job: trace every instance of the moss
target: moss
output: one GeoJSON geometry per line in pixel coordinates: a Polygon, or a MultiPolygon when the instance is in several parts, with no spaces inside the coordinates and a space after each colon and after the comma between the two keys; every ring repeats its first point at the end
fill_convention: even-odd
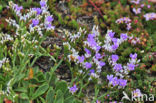
{"type": "Polygon", "coordinates": [[[65,20],[69,20],[71,18],[69,16],[65,16],[65,20]]]}
{"type": "Polygon", "coordinates": [[[100,23],[101,28],[104,29],[106,26],[104,23],[100,23]]]}
{"type": "Polygon", "coordinates": [[[105,15],[103,16],[104,20],[107,20],[109,18],[107,17],[109,16],[105,15]]]}
{"type": "Polygon", "coordinates": [[[2,11],[3,7],[4,6],[0,5],[0,14],[2,11]]]}
{"type": "Polygon", "coordinates": [[[75,20],[71,20],[68,24],[69,26],[74,28],[78,30],[79,26],[77,22],[75,20]]]}
{"type": "Polygon", "coordinates": [[[58,16],[58,22],[63,25],[64,23],[64,21],[63,21],[61,13],[59,13],[58,16]]]}

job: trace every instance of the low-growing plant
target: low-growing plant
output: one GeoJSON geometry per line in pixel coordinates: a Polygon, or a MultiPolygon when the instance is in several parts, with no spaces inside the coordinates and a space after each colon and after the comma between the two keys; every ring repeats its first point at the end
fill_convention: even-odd
{"type": "Polygon", "coordinates": [[[74,103],[75,99],[71,94],[68,89],[67,83],[64,81],[59,81],[56,76],[54,72],[59,66],[62,62],[62,60],[59,61],[58,64],[55,58],[41,46],[42,43],[50,33],[54,30],[54,26],[52,26],[53,17],[49,14],[48,8],[46,4],[46,1],[42,0],[43,1],[40,1],[41,8],[31,8],[27,14],[22,14],[21,11],[23,7],[13,3],[14,2],[9,2],[9,6],[13,13],[16,20],[11,19],[11,18],[5,20],[11,25],[9,26],[13,26],[15,35],[11,35],[2,33],[0,35],[0,53],[1,51],[0,58],[0,102],[6,101],[10,101],[18,103],[31,103],[32,101],[38,103],[74,103]],[[51,58],[55,63],[55,65],[51,68],[50,72],[45,73],[40,70],[39,68],[34,65],[36,61],[40,56],[47,56],[51,58]]]}
{"type": "MultiPolygon", "coordinates": [[[[18,4],[14,4],[12,1],[8,3],[7,0],[2,2],[10,5],[4,10],[2,9],[3,16],[0,20],[0,31],[4,31],[0,35],[0,102],[31,103],[78,103],[89,102],[93,103],[106,102],[117,102],[128,103],[133,101],[124,99],[123,96],[126,92],[128,96],[135,93],[135,97],[139,98],[143,92],[143,94],[154,94],[156,90],[154,87],[155,79],[153,75],[155,72],[155,55],[156,47],[153,43],[155,32],[153,24],[155,23],[154,5],[144,1],[140,2],[140,0],[120,0],[122,1],[110,0],[103,1],[97,0],[84,0],[80,1],[68,0],[63,1],[51,0],[40,0],[40,5],[35,3],[30,0],[27,3],[22,0],[17,1],[18,4]],[[49,69],[45,69],[45,67],[39,63],[42,63],[43,57],[48,58],[46,64],[50,63],[49,69]],[[92,23],[81,23],[81,19],[83,20],[84,17],[86,20],[90,19],[92,23]],[[57,45],[57,40],[53,40],[55,38],[59,39],[60,45],[57,45]],[[28,8],[34,5],[39,6],[35,8],[28,8]],[[64,77],[68,79],[67,81],[62,80],[64,77]],[[22,3],[22,6],[17,5],[22,3]],[[95,24],[99,26],[92,26],[95,24]],[[7,12],[7,15],[3,15],[7,12]]],[[[1,4],[0,3],[0,11],[1,13],[1,4]]],[[[146,100],[145,96],[143,99],[146,100]]]]}

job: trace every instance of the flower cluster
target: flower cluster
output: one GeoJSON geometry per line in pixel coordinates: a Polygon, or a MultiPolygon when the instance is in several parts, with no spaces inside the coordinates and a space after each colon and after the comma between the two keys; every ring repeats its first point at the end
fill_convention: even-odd
{"type": "MultiPolygon", "coordinates": [[[[28,33],[31,33],[35,31],[37,31],[40,36],[43,36],[43,31],[46,30],[54,30],[54,26],[52,26],[52,21],[54,20],[52,15],[50,15],[50,12],[48,10],[48,6],[46,5],[47,1],[48,0],[41,0],[40,2],[41,8],[31,8],[27,11],[30,11],[26,14],[23,14],[20,12],[23,7],[13,3],[14,2],[9,2],[9,6],[19,18],[21,20],[18,22],[22,22],[25,21],[23,22],[28,23],[32,22],[29,26],[29,28],[30,32],[28,33]],[[42,24],[42,22],[44,18],[44,22],[42,24]]],[[[9,24],[14,26],[18,29],[20,28],[18,27],[22,26],[17,23],[16,22],[16,21],[9,18],[10,19],[6,19],[6,20],[9,24]]],[[[17,35],[19,34],[17,33],[16,33],[17,35]]],[[[16,30],[18,31],[20,30],[16,30]]]]}
{"type": "Polygon", "coordinates": [[[106,38],[104,42],[106,43],[102,46],[105,50],[106,50],[110,52],[115,52],[116,50],[119,46],[119,45],[128,39],[128,37],[126,33],[121,33],[120,38],[116,38],[114,37],[115,33],[116,32],[112,32],[112,30],[108,30],[108,31],[105,37],[106,38]]]}
{"type": "Polygon", "coordinates": [[[123,17],[123,18],[118,19],[117,18],[116,23],[120,24],[123,23],[130,23],[131,21],[131,19],[127,17],[123,17]]]}
{"type": "Polygon", "coordinates": [[[68,87],[69,90],[73,95],[78,89],[76,85],[72,86],[74,87],[68,87]]]}
{"type": "Polygon", "coordinates": [[[124,88],[127,84],[127,80],[123,79],[118,79],[118,77],[113,77],[113,75],[107,75],[107,79],[109,80],[109,84],[112,84],[114,86],[112,87],[119,85],[119,86],[124,88]]]}
{"type": "Polygon", "coordinates": [[[74,44],[76,40],[80,38],[83,33],[87,33],[86,32],[85,30],[80,28],[79,31],[78,33],[77,31],[77,33],[73,35],[72,33],[65,31],[67,33],[65,33],[68,38],[69,38],[70,42],[74,42],[74,44]]]}
{"type": "MultiPolygon", "coordinates": [[[[121,33],[120,38],[116,38],[115,36],[115,32],[111,31],[113,30],[108,30],[108,31],[105,37],[104,44],[105,45],[101,45],[102,43],[103,42],[99,40],[99,36],[100,36],[98,31],[98,27],[94,26],[91,33],[87,36],[86,40],[83,41],[83,48],[80,48],[85,51],[84,54],[78,55],[80,54],[78,50],[72,46],[74,44],[70,43],[72,37],[73,39],[73,35],[67,35],[67,36],[69,40],[68,42],[64,43],[64,46],[68,47],[69,52],[71,52],[72,53],[68,55],[68,60],[71,61],[72,61],[84,68],[85,68],[84,70],[80,70],[79,73],[83,74],[84,73],[87,71],[89,71],[89,80],[92,80],[92,78],[97,78],[97,79],[101,76],[99,76],[102,70],[101,69],[107,64],[103,60],[109,56],[101,52],[101,50],[105,50],[111,53],[114,53],[119,46],[129,38],[127,34],[128,33],[121,33]]],[[[116,63],[119,58],[118,55],[114,54],[111,56],[112,58],[111,60],[107,60],[109,61],[112,66],[113,64],[113,70],[117,72],[120,72],[123,68],[121,64],[117,63],[116,63]]],[[[121,78],[119,80],[120,86],[124,87],[125,83],[127,83],[127,81],[121,78]],[[124,84],[122,83],[125,82],[124,84]]],[[[78,36],[77,40],[79,40],[84,37],[81,35],[80,39],[78,36]]],[[[68,34],[70,34],[69,32],[68,34]]]]}
{"type": "MultiPolygon", "coordinates": [[[[101,59],[105,56],[99,52],[101,48],[101,43],[98,38],[99,36],[98,27],[94,26],[92,30],[92,32],[90,35],[89,33],[86,41],[84,41],[83,40],[84,48],[85,53],[81,55],[79,55],[79,53],[76,49],[71,46],[72,44],[69,43],[73,37],[73,35],[67,35],[69,40],[70,41],[63,44],[69,48],[67,49],[71,51],[71,54],[68,55],[68,57],[69,61],[73,61],[77,64],[78,64],[84,68],[86,69],[80,71],[80,73],[84,73],[86,70],[89,71],[90,78],[88,79],[91,80],[93,78],[99,78],[99,73],[101,72],[101,68],[105,65],[105,62],[101,59]],[[96,67],[93,69],[91,68],[96,67]]],[[[82,38],[77,38],[78,40],[82,38]]],[[[72,40],[74,40],[73,38],[72,40]]]]}
{"type": "Polygon", "coordinates": [[[98,31],[98,27],[94,26],[92,30],[92,34],[89,34],[87,39],[88,40],[84,42],[84,45],[89,47],[95,51],[96,52],[98,52],[101,48],[100,44],[101,46],[101,42],[98,40],[99,34],[100,36],[99,32],[96,31],[98,31]]]}
{"type": "Polygon", "coordinates": [[[115,73],[115,77],[112,76],[114,75],[107,75],[107,79],[109,80],[109,84],[113,84],[111,85],[115,86],[119,85],[119,87],[125,87],[127,83],[127,80],[123,79],[124,78],[130,77],[128,75],[129,72],[134,70],[137,65],[138,62],[139,64],[139,60],[137,60],[137,55],[136,53],[134,54],[130,54],[130,58],[128,63],[124,66],[122,66],[122,64],[117,63],[118,58],[119,59],[118,55],[114,55],[114,54],[110,57],[108,61],[109,61],[109,62],[113,67],[113,69],[115,73]]]}
{"type": "Polygon", "coordinates": [[[118,19],[117,18],[116,23],[121,24],[125,23],[127,26],[127,28],[125,29],[130,30],[131,28],[131,19],[127,17],[123,17],[123,18],[118,19]]]}
{"type": "Polygon", "coordinates": [[[146,20],[147,21],[156,19],[156,13],[148,13],[144,15],[144,17],[146,20]]]}
{"type": "Polygon", "coordinates": [[[0,33],[0,43],[4,44],[4,43],[8,41],[12,41],[14,39],[8,34],[0,33]]]}

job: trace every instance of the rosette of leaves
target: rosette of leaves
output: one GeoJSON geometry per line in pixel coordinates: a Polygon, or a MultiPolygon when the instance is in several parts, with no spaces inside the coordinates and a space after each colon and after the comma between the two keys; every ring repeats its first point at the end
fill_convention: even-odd
{"type": "MultiPolygon", "coordinates": [[[[7,99],[17,103],[33,103],[31,102],[40,103],[75,103],[75,102],[77,103],[75,98],[74,97],[69,91],[67,87],[67,83],[64,81],[59,81],[54,73],[54,71],[44,73],[38,70],[40,69],[36,68],[31,68],[30,67],[28,75],[26,72],[24,75],[24,73],[12,78],[10,82],[10,93],[9,95],[3,94],[1,95],[0,100],[3,100],[4,98],[8,98],[7,99]],[[32,71],[34,72],[31,72],[32,71]]],[[[53,67],[52,69],[56,69],[56,68],[60,63],[59,64],[53,67]]],[[[0,89],[4,89],[5,85],[1,85],[3,88],[0,88],[0,89]]],[[[1,77],[2,79],[2,76],[1,77]]]]}
{"type": "Polygon", "coordinates": [[[5,60],[0,68],[0,102],[3,102],[4,99],[10,100],[10,101],[18,103],[29,103],[33,102],[40,103],[74,103],[74,98],[69,91],[67,87],[67,83],[64,81],[59,81],[54,73],[54,72],[58,67],[61,64],[62,60],[56,65],[55,63],[55,66],[51,68],[51,72],[44,73],[39,70],[39,68],[35,67],[31,67],[39,56],[43,54],[43,52],[39,52],[38,49],[34,50],[34,45],[28,43],[21,45],[21,41],[17,39],[14,40],[11,36],[10,39],[7,34],[0,33],[0,41],[1,39],[0,46],[0,52],[1,52],[0,56],[0,60],[1,60],[6,57],[9,59],[5,60]],[[35,53],[36,57],[32,60],[31,55],[27,55],[30,53],[35,53]],[[8,45],[9,45],[11,44],[14,49],[10,49],[8,45]]]}

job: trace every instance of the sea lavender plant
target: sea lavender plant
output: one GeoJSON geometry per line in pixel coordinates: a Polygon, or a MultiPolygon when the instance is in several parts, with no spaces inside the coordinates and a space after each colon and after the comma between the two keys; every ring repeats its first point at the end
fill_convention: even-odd
{"type": "MultiPolygon", "coordinates": [[[[104,43],[102,46],[102,41],[99,40],[99,36],[98,30],[96,26],[94,26],[91,33],[89,34],[88,35],[86,39],[84,39],[83,44],[84,44],[82,48],[85,52],[80,57],[79,53],[80,51],[75,48],[72,43],[81,39],[82,38],[84,38],[84,35],[82,35],[76,38],[77,39],[71,39],[75,36],[70,34],[72,33],[65,32],[68,34],[66,34],[69,39],[69,42],[65,43],[64,46],[68,46],[68,50],[72,53],[68,55],[69,61],[73,61],[80,66],[84,68],[84,69],[81,70],[81,74],[84,73],[89,70],[89,78],[87,79],[91,80],[94,78],[99,79],[103,67],[104,69],[106,64],[103,60],[105,57],[105,59],[108,58],[109,65],[110,64],[113,68],[112,70],[114,71],[115,75],[113,75],[107,76],[107,79],[109,79],[109,84],[112,84],[113,86],[117,86],[120,88],[124,88],[127,84],[127,80],[123,78],[127,78],[128,76],[129,71],[134,69],[135,68],[131,65],[128,65],[131,63],[131,59],[130,62],[126,66],[119,63],[117,63],[119,56],[114,53],[121,44],[129,39],[129,35],[128,37],[127,33],[121,33],[120,38],[116,38],[115,36],[115,32],[111,31],[113,30],[108,30],[106,35],[105,36],[104,43]],[[101,54],[101,50],[104,50],[109,52],[109,53],[113,53],[112,55],[109,54],[109,55],[102,53],[101,54]],[[71,40],[76,40],[71,42],[71,40]],[[130,67],[127,66],[132,66],[130,67]]],[[[131,20],[127,18],[126,17],[123,21],[127,23],[129,23],[131,20]]],[[[134,65],[137,65],[135,64],[137,63],[133,62],[134,65]]]]}
{"type": "MultiPolygon", "coordinates": [[[[10,35],[8,34],[0,33],[0,53],[1,51],[0,60],[0,68],[4,71],[0,73],[6,72],[7,76],[6,80],[4,76],[5,82],[0,86],[3,88],[0,88],[1,89],[3,90],[4,98],[8,98],[12,100],[12,102],[16,102],[13,100],[17,100],[16,95],[18,98],[18,96],[14,91],[12,87],[15,85],[19,85],[18,84],[23,82],[25,77],[28,72],[29,75],[29,67],[33,66],[36,61],[40,56],[45,55],[51,57],[55,62],[55,60],[41,45],[41,44],[46,38],[50,31],[54,29],[55,28],[48,29],[44,27],[46,20],[45,20],[48,16],[52,17],[52,16],[48,10],[46,4],[45,4],[44,8],[30,8],[27,12],[26,14],[21,13],[21,11],[25,11],[25,9],[21,6],[19,6],[11,1],[9,2],[9,6],[8,8],[13,11],[15,20],[10,18],[5,20],[8,22],[9,26],[13,26],[14,30],[13,31],[14,33],[10,35]],[[3,89],[4,84],[5,84],[5,88],[3,89]],[[7,45],[11,45],[10,47],[7,45]]],[[[52,20],[48,18],[48,23],[52,25],[52,20]]],[[[0,96],[1,101],[3,101],[3,96],[0,96]]],[[[48,2],[45,0],[41,0],[43,1],[48,2]]],[[[34,76],[30,77],[33,78],[33,77],[34,76]]],[[[27,79],[29,79],[29,78],[25,78],[27,79]]],[[[33,70],[32,73],[33,75],[33,70]]],[[[20,87],[22,86],[17,86],[20,87]]]]}
{"type": "MultiPolygon", "coordinates": [[[[29,30],[31,30],[27,33],[33,33],[34,31],[39,32],[37,33],[41,36],[43,36],[43,31],[46,30],[54,30],[54,26],[52,26],[53,17],[48,10],[48,8],[46,4],[47,2],[47,0],[43,0],[39,3],[41,4],[41,8],[31,8],[27,11],[30,11],[26,14],[23,14],[19,11],[24,8],[18,6],[12,2],[9,2],[9,7],[12,11],[13,9],[13,11],[20,20],[21,21],[17,21],[19,22],[17,24],[16,21],[15,21],[11,19],[10,18],[6,20],[9,24],[14,26],[18,29],[19,29],[19,26],[22,26],[18,24],[21,22],[22,22],[24,23],[24,24],[31,22],[32,22],[29,26],[29,30]],[[42,21],[43,17],[45,19],[43,23],[42,21]],[[25,21],[25,23],[24,22],[23,21],[25,21]]],[[[16,30],[18,31],[20,30],[16,30]]],[[[17,34],[18,36],[18,33],[17,34]]]]}
{"type": "Polygon", "coordinates": [[[119,83],[119,89],[120,87],[124,88],[126,86],[127,82],[127,80],[122,78],[129,78],[129,75],[128,75],[130,71],[135,70],[135,68],[140,61],[141,60],[137,60],[137,55],[136,53],[132,54],[131,52],[129,62],[128,61],[127,65],[122,65],[124,66],[120,65],[122,64],[116,63],[118,59],[118,56],[117,55],[113,55],[110,57],[109,57],[108,61],[109,59],[109,65],[110,63],[113,67],[114,73],[115,71],[115,76],[113,75],[107,75],[107,79],[109,80],[109,84],[111,84],[114,86],[118,85],[116,84],[112,84],[113,83],[113,76],[114,78],[116,77],[120,77],[117,79],[116,80],[122,81],[120,82],[119,83]],[[120,84],[121,82],[121,86],[120,84]]]}

